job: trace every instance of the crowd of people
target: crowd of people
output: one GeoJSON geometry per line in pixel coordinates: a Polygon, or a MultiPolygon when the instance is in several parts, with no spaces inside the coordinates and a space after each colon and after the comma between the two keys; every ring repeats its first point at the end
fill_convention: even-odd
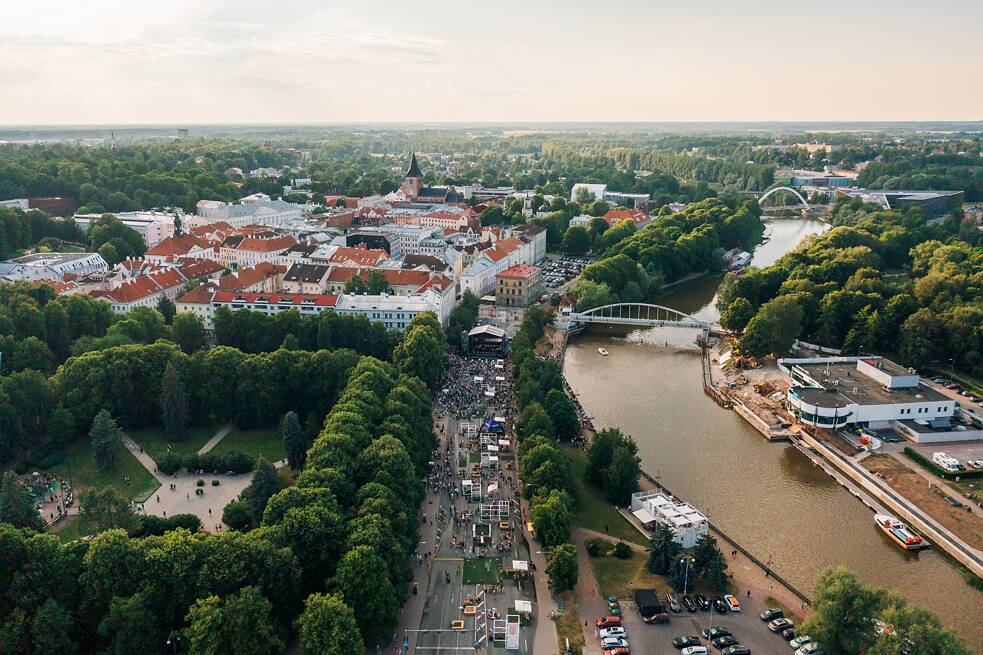
{"type": "Polygon", "coordinates": [[[509,360],[495,359],[466,358],[450,353],[447,368],[444,375],[441,388],[435,399],[438,415],[446,414],[456,419],[468,419],[485,415],[491,407],[510,407],[514,405],[511,364],[509,360]]]}

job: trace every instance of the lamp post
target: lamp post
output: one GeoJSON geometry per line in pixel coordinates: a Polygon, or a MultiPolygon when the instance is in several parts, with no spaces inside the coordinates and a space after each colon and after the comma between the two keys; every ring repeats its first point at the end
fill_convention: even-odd
{"type": "Polygon", "coordinates": [[[692,557],[685,557],[680,559],[680,564],[685,564],[686,568],[684,574],[684,589],[683,594],[686,595],[688,591],[688,571],[691,564],[695,563],[695,559],[692,557]]]}
{"type": "Polygon", "coordinates": [[[172,652],[176,655],[177,651],[177,645],[181,638],[180,633],[172,629],[167,637],[166,644],[172,647],[172,652]]]}

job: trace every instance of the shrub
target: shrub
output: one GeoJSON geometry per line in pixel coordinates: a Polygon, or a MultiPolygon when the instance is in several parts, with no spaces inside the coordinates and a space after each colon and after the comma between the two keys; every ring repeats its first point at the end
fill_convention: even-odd
{"type": "Polygon", "coordinates": [[[211,485],[216,487],[220,485],[220,480],[216,479],[212,479],[214,480],[211,480],[211,485]]]}
{"type": "Polygon", "coordinates": [[[248,504],[241,500],[236,500],[226,506],[223,512],[222,521],[235,530],[244,531],[254,528],[254,518],[251,510],[248,504]]]}
{"type": "Polygon", "coordinates": [[[169,452],[157,463],[159,471],[167,475],[172,475],[182,468],[183,461],[181,457],[175,454],[169,452]]]}
{"type": "Polygon", "coordinates": [[[602,551],[600,546],[596,540],[591,540],[593,541],[588,542],[586,547],[588,554],[592,557],[597,557],[601,555],[602,551]]]}
{"type": "Polygon", "coordinates": [[[199,487],[204,487],[205,485],[205,483],[203,479],[198,479],[196,482],[196,486],[199,487]]]}
{"type": "Polygon", "coordinates": [[[139,537],[155,535],[156,536],[163,535],[165,532],[180,528],[186,529],[194,533],[201,530],[201,521],[196,515],[190,514],[180,514],[165,518],[150,515],[140,516],[140,527],[132,536],[139,537]]]}
{"type": "Polygon", "coordinates": [[[631,557],[632,551],[630,547],[624,542],[618,542],[614,548],[614,556],[620,559],[627,559],[631,557]]]}

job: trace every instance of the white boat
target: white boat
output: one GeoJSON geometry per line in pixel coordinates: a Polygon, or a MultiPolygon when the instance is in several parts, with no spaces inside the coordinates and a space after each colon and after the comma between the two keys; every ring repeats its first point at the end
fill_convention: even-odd
{"type": "Polygon", "coordinates": [[[608,356],[609,352],[604,348],[598,348],[598,352],[603,356],[608,356]]]}
{"type": "Polygon", "coordinates": [[[904,523],[893,516],[881,514],[874,514],[875,522],[882,531],[904,549],[909,550],[917,550],[925,545],[923,538],[915,533],[911,528],[904,523]]]}

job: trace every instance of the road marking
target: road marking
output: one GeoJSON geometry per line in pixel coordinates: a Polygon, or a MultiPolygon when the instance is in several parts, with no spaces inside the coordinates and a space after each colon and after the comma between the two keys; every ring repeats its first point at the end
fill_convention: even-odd
{"type": "Polygon", "coordinates": [[[432,560],[435,561],[464,561],[464,557],[433,557],[432,560]]]}

